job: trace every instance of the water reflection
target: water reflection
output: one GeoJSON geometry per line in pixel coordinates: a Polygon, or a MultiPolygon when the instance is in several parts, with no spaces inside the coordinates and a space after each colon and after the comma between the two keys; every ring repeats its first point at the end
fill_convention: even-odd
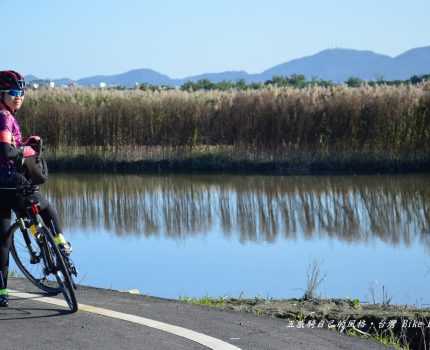
{"type": "Polygon", "coordinates": [[[274,241],[279,238],[292,239],[302,236],[310,239],[316,237],[331,237],[345,241],[367,241],[375,237],[393,245],[410,245],[415,238],[430,246],[430,176],[335,176],[304,177],[201,175],[150,176],[114,175],[53,175],[44,189],[59,211],[68,227],[78,227],[95,230],[101,227],[118,235],[135,234],[150,236],[165,235],[169,237],[181,237],[205,234],[218,227],[225,236],[238,236],[241,241],[274,241]]]}

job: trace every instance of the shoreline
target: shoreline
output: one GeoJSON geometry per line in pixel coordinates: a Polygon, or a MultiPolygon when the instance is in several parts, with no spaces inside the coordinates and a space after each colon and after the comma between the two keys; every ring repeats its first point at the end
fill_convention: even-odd
{"type": "Polygon", "coordinates": [[[325,328],[334,330],[348,335],[372,338],[386,345],[391,345],[398,349],[423,349],[430,344],[430,307],[421,308],[405,305],[377,304],[363,303],[356,299],[320,299],[316,298],[308,300],[302,299],[283,299],[217,298],[205,297],[200,299],[196,298],[180,298],[184,302],[238,312],[245,312],[252,313],[258,316],[272,317],[286,320],[286,328],[325,328]]]}
{"type": "Polygon", "coordinates": [[[153,173],[221,173],[275,175],[369,175],[392,174],[415,174],[430,173],[430,158],[421,162],[392,160],[359,160],[339,161],[333,160],[308,162],[288,161],[264,161],[234,160],[214,155],[208,155],[179,159],[125,161],[119,160],[108,160],[83,156],[57,159],[48,159],[49,170],[54,173],[68,171],[122,174],[153,173]]]}

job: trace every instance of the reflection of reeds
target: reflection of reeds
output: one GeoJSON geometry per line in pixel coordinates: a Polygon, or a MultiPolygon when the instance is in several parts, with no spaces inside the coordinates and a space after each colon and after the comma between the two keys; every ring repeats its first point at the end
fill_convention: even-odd
{"type": "Polygon", "coordinates": [[[430,224],[430,180],[429,176],[377,177],[250,177],[228,176],[215,177],[207,176],[76,176],[55,175],[47,186],[46,191],[68,226],[81,226],[87,228],[101,227],[119,234],[134,233],[148,236],[163,234],[174,237],[184,237],[191,234],[203,234],[218,226],[226,235],[239,234],[240,241],[274,241],[281,236],[291,240],[302,235],[307,238],[320,237],[331,237],[347,241],[364,241],[377,237],[390,244],[409,244],[416,236],[429,246],[430,224]]]}
{"type": "Polygon", "coordinates": [[[68,91],[31,91],[19,115],[25,132],[42,135],[49,147],[50,157],[59,161],[63,159],[87,160],[85,166],[103,167],[106,162],[126,162],[195,159],[194,167],[222,167],[226,160],[258,162],[277,162],[290,169],[328,169],[332,166],[338,169],[365,169],[365,164],[372,164],[380,168],[412,165],[418,167],[429,163],[430,139],[430,97],[422,86],[387,86],[352,88],[337,86],[328,88],[310,87],[305,89],[271,88],[256,91],[204,92],[167,91],[161,92],[135,91],[103,91],[72,89],[68,91]]]}

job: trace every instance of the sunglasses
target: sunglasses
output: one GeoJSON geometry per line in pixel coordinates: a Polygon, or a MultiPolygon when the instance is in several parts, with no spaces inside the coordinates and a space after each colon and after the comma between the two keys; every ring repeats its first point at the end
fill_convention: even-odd
{"type": "Polygon", "coordinates": [[[6,91],[10,96],[15,97],[23,97],[25,95],[25,91],[23,90],[8,90],[6,91]]]}

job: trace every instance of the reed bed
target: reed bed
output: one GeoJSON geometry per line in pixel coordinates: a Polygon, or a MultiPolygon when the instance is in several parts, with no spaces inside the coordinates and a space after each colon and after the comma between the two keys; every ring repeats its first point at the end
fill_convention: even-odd
{"type": "Polygon", "coordinates": [[[50,158],[69,167],[101,167],[119,164],[141,167],[164,164],[173,167],[183,164],[193,167],[234,167],[241,164],[245,167],[259,164],[269,169],[336,170],[403,169],[430,170],[430,84],[395,86],[363,86],[355,89],[344,86],[293,88],[268,87],[260,90],[236,91],[187,91],[95,90],[82,89],[29,91],[26,102],[18,115],[25,133],[38,134],[45,140],[50,158]]]}

